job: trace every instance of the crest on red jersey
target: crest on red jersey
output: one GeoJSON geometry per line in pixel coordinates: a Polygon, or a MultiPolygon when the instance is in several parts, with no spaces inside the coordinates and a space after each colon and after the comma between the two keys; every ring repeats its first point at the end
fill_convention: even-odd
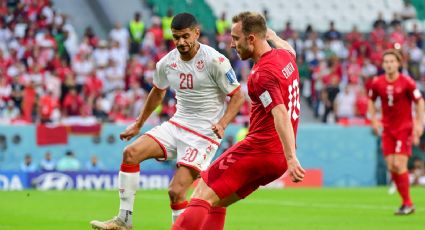
{"type": "Polygon", "coordinates": [[[204,60],[198,60],[196,63],[196,67],[198,71],[203,71],[205,66],[205,64],[204,60]]]}

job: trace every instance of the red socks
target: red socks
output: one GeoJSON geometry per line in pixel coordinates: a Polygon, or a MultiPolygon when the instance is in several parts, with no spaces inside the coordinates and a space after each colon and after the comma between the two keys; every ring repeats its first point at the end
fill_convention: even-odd
{"type": "Polygon", "coordinates": [[[410,191],[409,175],[407,171],[405,173],[399,174],[393,172],[391,173],[393,180],[395,183],[398,191],[403,201],[403,205],[411,206],[413,204],[410,197],[410,191]]]}
{"type": "Polygon", "coordinates": [[[225,219],[226,213],[226,208],[220,207],[212,207],[210,210],[209,214],[205,221],[202,229],[205,230],[223,230],[224,228],[225,219]]]}
{"type": "Polygon", "coordinates": [[[205,220],[208,216],[211,206],[208,202],[200,199],[191,199],[190,203],[189,204],[185,210],[179,217],[175,223],[172,228],[172,230],[200,230],[205,220]]]}

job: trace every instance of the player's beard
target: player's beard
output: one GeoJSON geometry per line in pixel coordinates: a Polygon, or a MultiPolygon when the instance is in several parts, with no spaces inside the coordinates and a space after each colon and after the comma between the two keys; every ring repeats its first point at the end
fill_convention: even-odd
{"type": "Polygon", "coordinates": [[[180,54],[185,55],[189,54],[194,48],[196,43],[194,42],[192,43],[187,44],[189,45],[182,45],[177,47],[177,48],[180,53],[180,54]]]}
{"type": "Polygon", "coordinates": [[[252,54],[252,52],[249,48],[248,46],[240,46],[236,48],[238,55],[241,60],[247,60],[247,59],[251,58],[252,54]]]}

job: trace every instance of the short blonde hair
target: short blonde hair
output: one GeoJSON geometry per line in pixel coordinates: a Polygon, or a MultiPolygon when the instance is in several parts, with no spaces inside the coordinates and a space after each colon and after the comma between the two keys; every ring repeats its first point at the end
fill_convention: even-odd
{"type": "Polygon", "coordinates": [[[384,57],[388,55],[392,55],[396,57],[396,58],[400,65],[401,63],[402,65],[403,59],[402,55],[398,50],[394,49],[389,49],[385,51],[382,57],[384,58],[384,57]]]}
{"type": "Polygon", "coordinates": [[[259,13],[251,12],[242,12],[232,18],[233,23],[243,22],[242,23],[242,30],[244,34],[246,36],[253,33],[254,34],[258,35],[262,38],[265,38],[267,31],[267,27],[265,18],[260,14],[259,13]]]}

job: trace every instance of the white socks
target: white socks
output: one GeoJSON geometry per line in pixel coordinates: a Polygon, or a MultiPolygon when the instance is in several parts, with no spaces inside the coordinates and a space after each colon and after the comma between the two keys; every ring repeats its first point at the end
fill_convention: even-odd
{"type": "Polygon", "coordinates": [[[120,202],[120,211],[118,217],[128,225],[132,225],[132,216],[133,208],[135,197],[136,192],[139,186],[139,182],[140,172],[131,172],[131,173],[120,171],[118,178],[118,183],[120,202]]]}
{"type": "Polygon", "coordinates": [[[172,223],[174,224],[178,217],[183,213],[185,209],[175,210],[172,209],[172,223]]]}

